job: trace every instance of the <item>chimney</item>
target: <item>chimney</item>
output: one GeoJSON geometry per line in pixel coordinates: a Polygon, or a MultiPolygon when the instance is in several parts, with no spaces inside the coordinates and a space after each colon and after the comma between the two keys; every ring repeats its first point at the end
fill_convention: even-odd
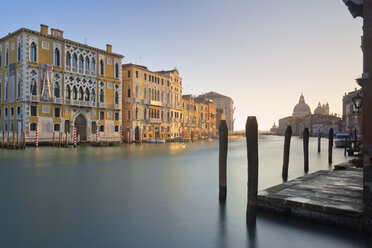
{"type": "Polygon", "coordinates": [[[112,45],[110,44],[106,44],[106,51],[110,53],[112,53],[112,45]]]}
{"type": "Polygon", "coordinates": [[[63,38],[63,31],[58,29],[52,28],[51,29],[51,35],[54,36],[61,38],[63,38]]]}
{"type": "Polygon", "coordinates": [[[46,34],[47,36],[48,32],[48,26],[43,24],[40,24],[40,31],[42,34],[46,34]]]}

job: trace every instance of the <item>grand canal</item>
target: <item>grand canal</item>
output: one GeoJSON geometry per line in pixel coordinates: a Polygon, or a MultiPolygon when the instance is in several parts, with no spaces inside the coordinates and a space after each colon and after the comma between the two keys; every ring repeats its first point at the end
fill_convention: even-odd
{"type": "MultiPolygon", "coordinates": [[[[247,228],[245,219],[247,174],[247,167],[245,139],[229,140],[228,163],[228,192],[226,206],[220,206],[218,200],[218,141],[187,143],[129,145],[96,148],[87,146],[76,149],[45,147],[22,150],[0,150],[0,247],[48,247],[52,248],[79,247],[301,247],[372,247],[372,236],[334,227],[305,222],[270,214],[258,213],[256,228],[247,228]]],[[[283,137],[265,136],[259,139],[259,188],[263,189],[281,183],[282,149],[283,137]]],[[[302,139],[293,137],[291,147],[291,157],[289,167],[289,180],[303,175],[302,139]]],[[[310,173],[322,169],[331,169],[327,162],[327,140],[323,140],[321,154],[317,153],[317,139],[310,138],[310,173]]],[[[334,149],[334,164],[346,161],[342,149],[334,149]]]]}

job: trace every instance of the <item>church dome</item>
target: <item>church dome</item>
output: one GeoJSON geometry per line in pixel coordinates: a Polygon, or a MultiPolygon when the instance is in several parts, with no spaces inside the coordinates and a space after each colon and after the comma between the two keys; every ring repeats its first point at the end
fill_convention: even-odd
{"type": "Polygon", "coordinates": [[[301,93],[300,99],[298,104],[294,107],[292,116],[294,117],[298,117],[302,118],[306,116],[307,115],[311,114],[311,111],[309,105],[305,103],[304,97],[301,93]]]}
{"type": "Polygon", "coordinates": [[[322,115],[323,114],[323,110],[321,105],[319,101],[317,108],[314,110],[314,114],[317,115],[322,115]]]}

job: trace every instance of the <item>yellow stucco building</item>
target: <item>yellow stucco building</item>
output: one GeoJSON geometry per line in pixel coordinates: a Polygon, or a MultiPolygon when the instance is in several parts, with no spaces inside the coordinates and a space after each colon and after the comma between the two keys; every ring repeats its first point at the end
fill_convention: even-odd
{"type": "Polygon", "coordinates": [[[51,141],[54,135],[58,137],[60,133],[67,134],[72,138],[73,128],[76,127],[80,141],[96,141],[96,131],[98,131],[99,140],[120,140],[121,116],[121,65],[122,55],[113,53],[111,45],[107,45],[106,51],[63,38],[63,31],[52,28],[50,34],[48,26],[40,24],[40,31],[34,31],[26,28],[22,28],[0,39],[0,130],[7,132],[25,132],[28,141],[32,142],[36,135],[36,129],[38,128],[40,142],[51,141]]]}

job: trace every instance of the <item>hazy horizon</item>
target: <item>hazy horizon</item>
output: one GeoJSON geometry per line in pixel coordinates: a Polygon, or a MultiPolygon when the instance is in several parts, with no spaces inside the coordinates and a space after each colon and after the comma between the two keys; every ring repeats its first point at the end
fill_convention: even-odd
{"type": "Polygon", "coordinates": [[[241,0],[223,1],[147,1],[68,1],[58,4],[48,1],[28,2],[19,0],[15,9],[12,2],[3,3],[4,14],[0,17],[1,37],[22,27],[39,31],[39,25],[43,24],[63,30],[65,38],[103,49],[107,43],[113,44],[113,52],[125,55],[122,63],[135,63],[145,65],[151,70],[171,69],[177,67],[183,79],[183,94],[196,94],[214,91],[230,96],[234,101],[236,109],[235,116],[235,130],[243,130],[248,115],[257,115],[260,130],[267,130],[280,118],[290,116],[302,93],[313,112],[319,101],[323,104],[328,102],[332,113],[342,114],[342,98],[344,93],[352,91],[356,87],[355,78],[362,73],[362,52],[360,48],[360,37],[362,33],[362,19],[353,19],[342,1],[288,1],[245,1],[241,0]]]}

